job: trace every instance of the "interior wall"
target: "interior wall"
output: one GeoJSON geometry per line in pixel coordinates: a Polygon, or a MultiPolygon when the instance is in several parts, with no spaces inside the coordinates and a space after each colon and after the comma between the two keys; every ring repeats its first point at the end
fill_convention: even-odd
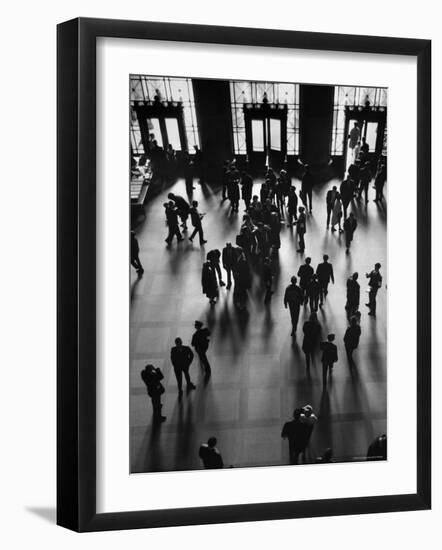
{"type": "Polygon", "coordinates": [[[311,164],[314,168],[321,168],[327,165],[330,158],[330,151],[333,121],[333,112],[334,90],[334,86],[304,85],[300,85],[300,157],[303,162],[311,164]]]}
{"type": "Polygon", "coordinates": [[[221,80],[192,79],[193,89],[201,144],[208,182],[213,182],[220,178],[223,162],[233,156],[233,137],[229,83],[221,80]]]}

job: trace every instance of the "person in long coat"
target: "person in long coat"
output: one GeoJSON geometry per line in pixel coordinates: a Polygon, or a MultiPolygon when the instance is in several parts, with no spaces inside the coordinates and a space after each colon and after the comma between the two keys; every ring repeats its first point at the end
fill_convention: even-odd
{"type": "Polygon", "coordinates": [[[321,331],[321,327],[318,321],[316,312],[312,312],[309,319],[304,323],[303,328],[304,337],[302,347],[302,351],[304,352],[306,360],[306,368],[309,369],[311,361],[313,361],[313,355],[314,351],[317,346],[320,337],[321,331]]]}
{"type": "Polygon", "coordinates": [[[348,255],[354,233],[357,227],[357,221],[352,211],[345,220],[343,225],[345,234],[346,252],[348,255]]]}
{"type": "Polygon", "coordinates": [[[348,327],[344,336],[344,341],[346,352],[350,367],[351,368],[354,366],[353,351],[358,347],[361,334],[361,328],[357,321],[357,317],[351,317],[350,322],[350,326],[348,327]]]}
{"type": "Polygon", "coordinates": [[[218,297],[218,285],[216,273],[215,269],[212,264],[208,260],[203,264],[202,271],[202,288],[203,292],[209,299],[210,304],[215,304],[218,297]]]}
{"type": "Polygon", "coordinates": [[[343,212],[342,202],[341,198],[340,193],[336,193],[336,195],[332,210],[331,229],[334,233],[335,230],[336,232],[335,225],[338,224],[339,232],[342,233],[341,221],[343,212]]]}
{"type": "Polygon", "coordinates": [[[234,280],[235,284],[233,297],[235,306],[241,310],[245,310],[248,296],[247,290],[251,287],[251,275],[249,266],[246,258],[243,252],[240,253],[238,260],[234,269],[234,280]]]}

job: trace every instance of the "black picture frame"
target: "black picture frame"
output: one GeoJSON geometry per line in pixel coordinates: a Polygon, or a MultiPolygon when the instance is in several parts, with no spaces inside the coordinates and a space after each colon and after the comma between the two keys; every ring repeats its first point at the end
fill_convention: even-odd
{"type": "Polygon", "coordinates": [[[331,34],[167,23],[78,18],[58,25],[57,100],[58,259],[57,264],[58,365],[57,396],[57,524],[78,532],[296,518],[430,509],[431,502],[431,242],[431,40],[331,34]],[[96,243],[93,237],[96,233],[96,41],[97,37],[109,37],[271,47],[414,56],[417,60],[417,253],[417,493],[368,497],[218,506],[109,513],[96,513],[96,243]]]}

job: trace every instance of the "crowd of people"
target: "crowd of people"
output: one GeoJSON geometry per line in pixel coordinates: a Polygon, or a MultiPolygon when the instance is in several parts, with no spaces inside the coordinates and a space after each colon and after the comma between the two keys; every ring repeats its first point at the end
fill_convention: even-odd
{"type": "MultiPolygon", "coordinates": [[[[233,304],[240,312],[246,310],[254,272],[260,277],[265,303],[269,303],[273,293],[274,266],[281,243],[281,227],[296,228],[298,244],[297,251],[303,253],[306,248],[307,217],[321,205],[313,204],[314,178],[308,165],[304,164],[299,193],[284,168],[277,173],[267,166],[258,194],[253,194],[254,184],[252,176],[245,170],[239,170],[235,159],[224,164],[221,180],[221,201],[229,201],[230,214],[238,213],[241,199],[244,204],[241,226],[234,242],[226,242],[222,250],[214,248],[207,252],[201,271],[201,287],[211,306],[215,306],[220,297],[220,288],[230,291],[233,286],[233,304]]],[[[296,338],[301,308],[309,308],[309,315],[302,328],[302,350],[305,356],[305,365],[308,372],[317,352],[321,353],[323,390],[326,391],[334,366],[339,360],[335,333],[330,333],[321,339],[322,330],[317,313],[327,299],[330,284],[335,285],[333,266],[325,253],[314,269],[311,257],[306,257],[284,292],[283,304],[290,314],[292,338],[296,338]]],[[[368,200],[370,182],[374,180],[375,202],[384,201],[383,190],[386,179],[386,164],[383,158],[379,159],[374,174],[365,142],[360,144],[357,154],[339,188],[335,186],[328,190],[323,208],[326,213],[326,228],[344,233],[346,255],[349,251],[358,226],[357,217],[349,208],[353,201],[368,200]]],[[[200,247],[207,243],[203,226],[204,213],[200,213],[198,202],[169,192],[164,206],[167,229],[166,244],[171,247],[175,238],[178,243],[187,235],[190,242],[198,235],[200,247]],[[192,229],[188,228],[189,218],[192,229]]],[[[196,388],[188,373],[196,352],[207,380],[211,375],[211,367],[207,355],[211,332],[197,319],[190,346],[184,345],[181,338],[177,336],[170,358],[176,376],[179,396],[183,395],[182,382],[184,376],[188,392],[196,388]]],[[[346,302],[344,307],[348,322],[343,341],[350,370],[355,368],[353,353],[358,347],[362,332],[361,327],[359,273],[350,274],[346,283],[346,302]]],[[[281,436],[289,440],[290,463],[297,464],[300,455],[304,455],[317,420],[311,405],[295,410],[292,420],[284,425],[281,436]]],[[[163,377],[161,370],[150,364],[143,369],[141,376],[152,402],[154,422],[163,422],[161,397],[165,390],[161,381],[163,377]]],[[[369,285],[368,314],[375,318],[377,292],[382,285],[381,264],[377,262],[373,269],[365,273],[369,285]]],[[[221,455],[216,448],[216,437],[211,437],[198,451],[205,468],[224,467],[221,455]]],[[[144,272],[139,257],[139,249],[135,234],[131,231],[131,263],[141,278],[144,272]]],[[[333,462],[333,451],[327,448],[317,462],[333,462]]],[[[186,177],[187,196],[192,196],[193,174],[186,177]]]]}

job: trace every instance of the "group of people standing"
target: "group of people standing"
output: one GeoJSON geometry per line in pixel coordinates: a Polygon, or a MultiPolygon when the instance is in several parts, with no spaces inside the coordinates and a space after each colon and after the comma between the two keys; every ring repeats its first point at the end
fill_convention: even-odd
{"type": "MultiPolygon", "coordinates": [[[[253,195],[253,179],[247,171],[239,171],[235,161],[225,161],[222,180],[222,201],[229,200],[231,213],[238,213],[240,198],[244,201],[245,210],[239,232],[234,243],[228,241],[222,250],[214,249],[209,251],[202,266],[201,278],[202,290],[212,306],[219,300],[219,287],[233,288],[233,302],[240,311],[246,309],[254,269],[258,269],[265,292],[265,302],[269,302],[272,294],[273,262],[281,245],[280,234],[282,226],[295,227],[298,237],[298,252],[304,252],[307,227],[307,216],[313,213],[312,193],[314,181],[309,166],[305,164],[299,195],[285,169],[277,174],[268,166],[258,195],[253,195]]],[[[301,307],[309,305],[311,314],[302,326],[303,338],[302,347],[309,372],[316,351],[321,350],[322,378],[324,390],[338,358],[335,333],[330,333],[321,342],[321,325],[318,319],[318,312],[326,300],[330,283],[335,284],[333,267],[326,253],[315,270],[311,264],[311,258],[307,256],[285,291],[283,301],[284,307],[290,311],[292,330],[291,335],[295,338],[301,307]]],[[[353,212],[347,213],[350,203],[363,197],[368,201],[368,187],[373,178],[370,162],[363,159],[363,153],[354,161],[340,187],[334,186],[326,194],[327,227],[345,234],[346,253],[348,254],[358,222],[353,212]]],[[[179,398],[183,395],[183,377],[189,392],[196,388],[190,377],[190,367],[196,353],[206,379],[211,377],[211,368],[207,355],[210,333],[201,321],[196,321],[190,347],[184,344],[180,337],[176,338],[170,356],[177,382],[179,398]]],[[[164,206],[168,232],[165,243],[170,247],[175,237],[178,243],[183,240],[190,220],[193,230],[188,239],[191,243],[198,234],[201,247],[206,243],[202,223],[204,214],[199,212],[197,200],[190,201],[179,195],[170,192],[164,206]]],[[[310,405],[295,410],[293,420],[284,424],[281,437],[289,439],[290,460],[294,465],[305,452],[317,418],[310,405]]],[[[354,368],[353,353],[358,346],[361,335],[359,304],[360,299],[359,273],[354,273],[346,280],[347,298],[345,306],[348,323],[343,339],[350,369],[354,368]]],[[[164,422],[167,418],[162,415],[161,397],[165,390],[162,381],[164,376],[160,369],[148,364],[140,374],[152,402],[154,422],[164,422]]],[[[370,290],[367,306],[371,316],[376,316],[376,295],[382,284],[381,266],[378,262],[372,271],[366,274],[370,290]]],[[[223,467],[223,461],[216,447],[216,438],[212,437],[198,451],[206,468],[223,467]]],[[[375,177],[376,201],[382,201],[382,191],[386,176],[385,163],[379,162],[375,177]]],[[[131,262],[141,277],[144,271],[139,258],[139,248],[135,235],[131,231],[131,262]]],[[[190,182],[186,181],[188,196],[190,182]]]]}

